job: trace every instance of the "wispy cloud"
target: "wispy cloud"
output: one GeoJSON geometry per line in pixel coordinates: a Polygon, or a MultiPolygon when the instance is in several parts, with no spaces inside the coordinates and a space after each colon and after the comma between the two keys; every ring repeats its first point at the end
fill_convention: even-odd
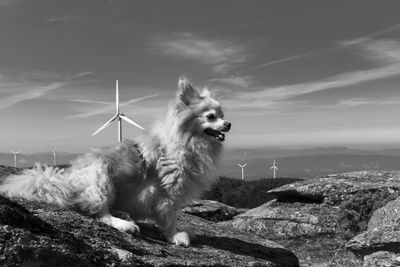
{"type": "Polygon", "coordinates": [[[334,107],[343,108],[348,108],[361,106],[368,105],[396,105],[400,104],[400,98],[380,99],[357,98],[351,98],[349,99],[344,99],[335,104],[334,107]]]}
{"type": "Polygon", "coordinates": [[[51,23],[60,23],[67,22],[84,21],[94,21],[102,19],[103,18],[91,16],[77,16],[67,15],[63,15],[61,16],[54,16],[46,17],[45,20],[46,22],[51,23]]]}
{"type": "Polygon", "coordinates": [[[308,57],[319,53],[321,52],[309,52],[311,53],[306,53],[302,54],[294,55],[288,57],[282,58],[275,60],[270,61],[251,67],[240,70],[235,73],[236,75],[255,70],[262,68],[271,66],[277,64],[285,62],[292,61],[298,59],[308,57]]]}
{"type": "Polygon", "coordinates": [[[395,76],[400,74],[400,46],[399,42],[392,40],[375,40],[364,39],[362,40],[344,42],[345,45],[349,43],[355,44],[358,52],[360,52],[377,67],[370,69],[350,72],[319,80],[305,83],[257,89],[251,92],[239,92],[234,95],[234,100],[231,104],[237,107],[257,107],[262,108],[269,107],[280,101],[292,99],[297,96],[315,92],[351,86],[376,80],[395,76]]]}
{"type": "Polygon", "coordinates": [[[230,86],[242,88],[246,88],[253,84],[253,80],[251,76],[232,76],[228,77],[222,78],[217,78],[211,79],[208,81],[213,82],[221,83],[225,85],[230,86]]]}
{"type": "Polygon", "coordinates": [[[77,78],[78,78],[82,77],[87,76],[93,73],[94,72],[88,71],[84,71],[86,72],[81,72],[75,75],[77,78]]]}
{"type": "Polygon", "coordinates": [[[48,85],[25,88],[18,93],[13,94],[5,96],[0,99],[0,110],[1,110],[27,100],[35,99],[41,97],[46,94],[56,89],[60,88],[66,84],[66,82],[55,82],[48,85]]]}
{"type": "Polygon", "coordinates": [[[50,99],[49,93],[74,82],[78,78],[91,74],[89,71],[83,72],[73,75],[69,75],[44,71],[28,71],[16,69],[10,69],[8,70],[3,70],[0,74],[0,110],[5,109],[14,105],[28,100],[46,97],[46,99],[50,99]]]}
{"type": "Polygon", "coordinates": [[[217,73],[226,73],[235,65],[245,61],[244,49],[243,47],[228,40],[211,40],[198,37],[188,32],[181,32],[171,35],[161,35],[151,39],[152,53],[160,53],[169,56],[175,57],[179,59],[188,59],[196,61],[200,63],[208,65],[217,73]]]}
{"type": "Polygon", "coordinates": [[[305,53],[298,54],[270,61],[254,66],[246,68],[240,70],[235,72],[235,75],[237,75],[251,71],[272,66],[278,64],[282,63],[289,62],[300,59],[318,55],[337,51],[351,46],[355,46],[370,39],[381,35],[387,33],[399,30],[400,28],[400,23],[392,26],[382,29],[378,31],[367,34],[363,36],[350,41],[342,42],[338,43],[341,45],[326,49],[305,53]]]}

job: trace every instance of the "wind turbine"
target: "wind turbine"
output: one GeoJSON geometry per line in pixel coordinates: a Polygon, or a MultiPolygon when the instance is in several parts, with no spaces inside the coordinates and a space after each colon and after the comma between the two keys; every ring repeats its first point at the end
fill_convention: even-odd
{"type": "Polygon", "coordinates": [[[245,180],[244,175],[244,169],[247,165],[249,163],[246,163],[242,165],[240,164],[237,165],[241,168],[241,176],[242,180],[245,180]]]}
{"type": "Polygon", "coordinates": [[[55,148],[52,152],[53,152],[53,165],[56,166],[57,164],[56,156],[56,152],[57,152],[55,148]]]}
{"type": "Polygon", "coordinates": [[[273,178],[276,178],[276,170],[278,170],[277,165],[276,167],[276,162],[274,159],[273,164],[270,168],[271,169],[273,169],[273,178]]]}
{"type": "Polygon", "coordinates": [[[138,124],[127,117],[122,113],[120,113],[119,106],[119,97],[118,84],[118,80],[116,80],[116,114],[109,120],[96,131],[91,135],[93,136],[95,135],[111,124],[114,120],[118,119],[118,142],[121,142],[122,138],[122,120],[123,120],[137,127],[142,130],[144,130],[145,129],[138,124]]]}
{"type": "Polygon", "coordinates": [[[14,167],[17,167],[17,154],[21,153],[19,152],[21,151],[18,151],[14,152],[16,151],[11,151],[12,154],[14,154],[14,167]]]}

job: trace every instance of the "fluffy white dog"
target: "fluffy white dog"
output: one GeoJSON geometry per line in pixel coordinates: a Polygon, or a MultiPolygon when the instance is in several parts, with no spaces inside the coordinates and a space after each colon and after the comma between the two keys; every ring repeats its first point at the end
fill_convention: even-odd
{"type": "Polygon", "coordinates": [[[41,167],[26,171],[22,174],[8,177],[0,187],[0,193],[10,197],[21,197],[34,201],[39,201],[77,209],[86,214],[97,217],[103,222],[122,231],[138,231],[139,227],[132,221],[123,220],[111,215],[114,211],[121,211],[129,214],[133,220],[150,219],[156,223],[168,241],[177,245],[190,245],[189,237],[186,232],[176,232],[176,213],[184,205],[197,198],[217,180],[216,163],[220,155],[225,136],[223,132],[229,131],[231,124],[224,120],[223,111],[208,89],[195,88],[184,78],[180,78],[176,100],[169,108],[164,120],[158,122],[149,134],[137,141],[124,140],[116,146],[95,150],[76,159],[72,164],[71,168],[63,172],[53,168],[41,167]]]}

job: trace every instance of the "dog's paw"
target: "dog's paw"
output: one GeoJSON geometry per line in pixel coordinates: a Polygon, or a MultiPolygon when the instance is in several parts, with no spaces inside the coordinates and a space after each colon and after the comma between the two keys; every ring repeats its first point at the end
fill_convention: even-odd
{"type": "Polygon", "coordinates": [[[139,226],[132,221],[127,221],[121,220],[121,222],[118,222],[115,228],[116,228],[121,231],[126,232],[134,233],[136,232],[140,232],[140,230],[139,226]]]}
{"type": "Polygon", "coordinates": [[[100,221],[113,227],[123,232],[128,232],[132,233],[139,232],[140,230],[139,225],[138,227],[134,221],[129,221],[121,219],[116,217],[111,216],[108,216],[100,218],[100,221]]]}
{"type": "Polygon", "coordinates": [[[174,244],[177,245],[184,246],[188,246],[190,245],[190,241],[189,236],[186,232],[178,232],[171,237],[169,241],[174,244]]]}

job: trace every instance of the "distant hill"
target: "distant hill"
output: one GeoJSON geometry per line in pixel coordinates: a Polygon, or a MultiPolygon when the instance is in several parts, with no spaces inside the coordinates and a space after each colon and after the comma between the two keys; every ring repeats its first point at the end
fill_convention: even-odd
{"type": "MultiPolygon", "coordinates": [[[[31,167],[37,162],[48,165],[53,165],[53,152],[43,152],[39,153],[25,154],[24,153],[17,155],[17,167],[31,167]]],[[[57,152],[57,165],[61,165],[68,164],[73,160],[77,158],[80,154],[69,153],[65,152],[57,152]]],[[[0,165],[10,166],[14,166],[14,156],[10,153],[0,153],[0,165]]]]}
{"type": "Polygon", "coordinates": [[[345,147],[315,147],[317,148],[291,150],[267,149],[241,149],[226,151],[222,159],[220,170],[221,175],[225,175],[231,177],[240,178],[241,174],[237,163],[241,163],[248,162],[245,172],[246,179],[251,180],[272,177],[272,170],[269,169],[275,159],[278,167],[278,177],[291,177],[308,178],[323,175],[346,172],[364,170],[400,170],[400,149],[374,150],[358,150],[345,147]]]}

